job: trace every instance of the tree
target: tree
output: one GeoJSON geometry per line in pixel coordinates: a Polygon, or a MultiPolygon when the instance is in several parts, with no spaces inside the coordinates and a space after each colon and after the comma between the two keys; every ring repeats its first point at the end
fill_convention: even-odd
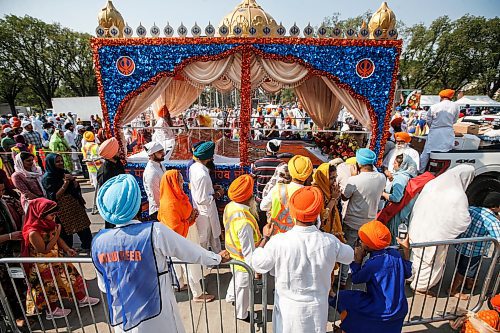
{"type": "Polygon", "coordinates": [[[18,71],[26,83],[28,87],[32,89],[43,102],[45,106],[51,108],[52,104],[51,100],[59,86],[61,78],[60,74],[61,58],[55,41],[61,30],[59,24],[47,24],[37,19],[27,16],[21,18],[13,15],[9,15],[4,17],[0,22],[0,62],[4,64],[8,63],[14,71],[18,71]]]}
{"type": "Polygon", "coordinates": [[[18,95],[24,88],[23,80],[20,77],[18,73],[6,67],[0,66],[0,98],[8,103],[12,114],[17,115],[16,108],[15,110],[16,103],[16,99],[18,95]]]}
{"type": "Polygon", "coordinates": [[[402,33],[405,42],[400,64],[400,77],[403,88],[410,89],[422,89],[426,93],[435,94],[443,88],[450,88],[467,92],[486,94],[493,97],[500,87],[500,18],[489,19],[466,15],[453,22],[446,16],[436,19],[429,27],[419,24],[406,29],[402,33]]]}
{"type": "Polygon", "coordinates": [[[90,44],[91,35],[74,32],[65,27],[57,40],[58,53],[62,55],[61,62],[62,66],[58,67],[62,85],[71,93],[75,96],[93,96],[97,95],[97,85],[94,72],[92,54],[90,44]]]}
{"type": "Polygon", "coordinates": [[[404,48],[400,63],[400,75],[402,84],[404,88],[424,89],[439,76],[446,65],[446,59],[448,58],[447,49],[443,48],[443,40],[451,29],[451,23],[448,17],[444,16],[434,20],[428,29],[422,24],[418,24],[405,30],[402,35],[406,36],[407,43],[404,48]]]}

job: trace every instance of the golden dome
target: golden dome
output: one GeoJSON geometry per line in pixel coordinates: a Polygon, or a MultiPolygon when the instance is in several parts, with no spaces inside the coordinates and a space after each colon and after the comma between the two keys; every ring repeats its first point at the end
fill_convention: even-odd
{"type": "Polygon", "coordinates": [[[377,28],[382,29],[383,33],[382,38],[387,38],[387,31],[395,28],[396,22],[396,17],[393,11],[388,7],[387,2],[383,2],[378,10],[374,13],[369,22],[368,26],[370,33],[370,38],[374,38],[373,33],[377,28]]]}
{"type": "Polygon", "coordinates": [[[229,29],[228,37],[234,37],[233,28],[238,25],[242,28],[242,37],[250,37],[248,31],[251,26],[255,27],[257,31],[254,37],[264,37],[262,30],[266,25],[270,27],[272,32],[271,37],[276,36],[276,30],[278,25],[274,18],[262,9],[262,7],[254,0],[243,0],[234,10],[225,17],[219,25],[219,27],[225,24],[229,29]]]}
{"type": "Polygon", "coordinates": [[[123,31],[125,24],[122,16],[118,10],[114,6],[111,0],[108,0],[106,5],[98,14],[98,25],[104,28],[106,32],[105,36],[110,37],[108,30],[114,25],[119,29],[119,33],[118,37],[123,37],[123,31]]]}

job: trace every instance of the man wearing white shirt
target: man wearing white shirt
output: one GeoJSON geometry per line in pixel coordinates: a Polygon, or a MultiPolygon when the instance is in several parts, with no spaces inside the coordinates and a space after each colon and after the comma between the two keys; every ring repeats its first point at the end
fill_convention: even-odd
{"type": "Polygon", "coordinates": [[[455,136],[453,128],[453,124],[458,120],[459,114],[459,107],[455,103],[451,101],[456,91],[449,89],[445,89],[440,92],[439,95],[441,99],[440,103],[431,106],[426,116],[427,125],[429,126],[429,131],[423,151],[420,157],[420,172],[423,173],[427,167],[431,152],[446,152],[453,149],[455,136]]]}
{"type": "Polygon", "coordinates": [[[75,126],[71,123],[67,123],[65,126],[66,132],[65,130],[64,137],[70,146],[72,151],[71,157],[73,164],[74,171],[80,174],[82,170],[81,165],[79,159],[78,149],[75,141],[76,135],[74,131],[75,126]]]}
{"type": "Polygon", "coordinates": [[[193,152],[195,163],[190,166],[189,171],[189,177],[191,194],[194,208],[198,209],[199,213],[196,223],[200,238],[200,245],[206,249],[211,247],[212,251],[217,252],[221,251],[221,244],[220,240],[221,230],[217,208],[215,200],[221,196],[221,192],[215,192],[207,165],[213,164],[213,158],[215,150],[215,143],[211,141],[200,144],[196,147],[193,152]]]}
{"type": "Polygon", "coordinates": [[[150,142],[143,147],[150,158],[144,170],[143,179],[144,188],[148,198],[149,210],[150,219],[157,220],[157,217],[160,200],[160,182],[163,175],[166,170],[162,164],[165,156],[165,152],[162,145],[157,142],[150,142]]]}
{"type": "Polygon", "coordinates": [[[270,238],[273,232],[271,225],[265,225],[264,230],[264,238],[252,255],[252,265],[255,271],[264,274],[274,269],[275,275],[275,293],[273,315],[273,333],[296,333],[325,332],[328,318],[328,296],[331,284],[331,274],[336,263],[350,264],[354,257],[354,250],[347,245],[341,243],[334,235],[321,232],[315,225],[317,218],[323,207],[323,197],[321,191],[314,187],[304,187],[295,192],[290,199],[290,213],[295,221],[295,226],[286,233],[278,234],[270,238]]]}

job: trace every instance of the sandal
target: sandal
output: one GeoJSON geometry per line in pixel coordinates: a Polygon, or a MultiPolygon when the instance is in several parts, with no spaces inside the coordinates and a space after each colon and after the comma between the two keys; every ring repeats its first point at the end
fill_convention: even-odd
{"type": "Polygon", "coordinates": [[[207,294],[203,294],[201,295],[193,298],[193,301],[197,303],[207,303],[212,302],[215,298],[215,296],[213,295],[207,294]]]}

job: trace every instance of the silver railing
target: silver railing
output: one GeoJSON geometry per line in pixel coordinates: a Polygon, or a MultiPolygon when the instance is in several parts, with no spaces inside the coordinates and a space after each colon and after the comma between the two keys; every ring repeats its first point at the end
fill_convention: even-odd
{"type": "MultiPolygon", "coordinates": [[[[430,286],[430,278],[424,278],[425,289],[416,294],[407,284],[406,289],[408,312],[403,326],[417,325],[456,319],[465,310],[476,312],[482,308],[489,298],[499,292],[500,275],[499,271],[500,245],[497,239],[489,237],[481,237],[412,244],[412,251],[419,250],[421,255],[438,248],[446,253],[445,261],[437,262],[435,253],[431,262],[426,264],[431,273],[443,269],[442,276],[434,286],[430,286]],[[466,257],[460,264],[456,252],[466,246],[483,245],[489,244],[489,248],[485,247],[479,258],[466,257]],[[457,292],[468,297],[462,298],[453,297],[449,290],[455,278],[460,271],[466,276],[471,275],[470,291],[466,294],[467,284],[465,278],[457,287],[457,292]],[[471,274],[475,269],[477,273],[471,274]]],[[[187,293],[176,293],[177,300],[185,329],[189,332],[267,332],[267,325],[270,321],[267,311],[268,303],[268,276],[264,275],[259,279],[255,278],[254,271],[244,263],[235,261],[208,268],[174,260],[174,266],[184,266],[187,285],[189,280],[189,266],[202,271],[201,290],[215,295],[215,302],[194,303],[192,292],[188,289],[187,293]],[[236,266],[243,267],[249,275],[250,287],[249,298],[249,324],[237,319],[236,309],[223,300],[228,281],[236,266]],[[254,320],[254,314],[260,312],[261,316],[254,320]]],[[[0,258],[0,268],[5,267],[9,273],[10,284],[8,292],[15,294],[15,299],[8,299],[4,289],[0,287],[0,300],[8,324],[13,332],[18,332],[15,323],[15,315],[11,305],[19,306],[24,320],[28,320],[23,299],[24,290],[17,289],[15,280],[23,280],[26,286],[31,286],[22,264],[35,263],[48,265],[50,272],[49,280],[57,286],[56,271],[69,277],[68,264],[74,265],[85,281],[85,295],[97,295],[101,301],[97,306],[80,308],[72,285],[70,295],[63,297],[57,288],[57,299],[63,308],[75,308],[71,315],[63,319],[45,320],[42,315],[42,310],[35,307],[36,324],[28,328],[30,332],[57,332],[62,331],[103,332],[112,330],[109,319],[104,294],[100,292],[96,282],[96,274],[90,258],[0,258]]],[[[413,261],[413,279],[423,279],[423,265],[413,261]]],[[[330,307],[331,321],[339,323],[338,303],[330,307]]],[[[348,288],[355,290],[366,290],[365,285],[353,285],[348,282],[348,288]]],[[[38,265],[34,265],[34,273],[41,281],[41,274],[38,265]]],[[[42,283],[41,288],[44,300],[48,299],[46,291],[42,283]]],[[[340,278],[334,286],[333,290],[338,291],[340,287],[340,278]]],[[[232,293],[237,294],[235,285],[232,293]]]]}
{"type": "MultiPolygon", "coordinates": [[[[0,300],[6,320],[11,332],[20,332],[16,325],[16,317],[11,305],[20,306],[23,318],[27,323],[29,318],[36,318],[34,325],[28,325],[26,329],[31,332],[113,332],[112,327],[110,323],[105,294],[97,287],[96,275],[91,258],[62,258],[6,258],[0,259],[0,266],[7,268],[11,285],[7,287],[15,292],[15,299],[9,299],[6,295],[5,285],[0,287],[0,300]],[[30,297],[25,290],[20,290],[16,285],[16,280],[22,280],[26,287],[32,288],[24,264],[31,264],[30,274],[36,274],[37,281],[45,281],[39,285],[44,302],[48,304],[49,297],[45,283],[53,283],[56,287],[57,301],[62,309],[72,309],[71,314],[66,317],[57,319],[48,319],[43,316],[44,309],[40,309],[35,306],[35,312],[33,317],[26,314],[26,307],[23,294],[30,297]],[[73,285],[69,284],[71,291],[70,295],[61,294],[58,283],[59,273],[69,280],[68,264],[75,267],[84,280],[84,286],[85,296],[91,296],[100,298],[100,303],[92,307],[88,304],[80,308],[73,285]],[[40,272],[39,265],[45,265],[44,272],[40,272]],[[48,269],[50,274],[47,280],[48,269]]],[[[189,267],[201,270],[201,288],[203,293],[209,292],[215,295],[215,300],[210,303],[205,299],[200,303],[194,302],[193,295],[188,286],[187,293],[177,291],[176,296],[184,326],[187,332],[245,332],[254,333],[258,331],[266,333],[267,311],[267,275],[256,281],[254,271],[243,262],[234,261],[209,268],[202,266],[179,261],[173,261],[174,267],[184,266],[186,275],[186,285],[189,285],[189,267]],[[236,307],[231,311],[232,305],[224,301],[225,291],[222,287],[225,281],[238,266],[244,268],[249,275],[250,289],[249,324],[236,318],[236,307]],[[257,305],[262,311],[261,320],[254,320],[257,305]],[[255,304],[255,295],[261,294],[261,304],[255,304]]],[[[233,294],[237,295],[234,284],[233,294]]]]}

